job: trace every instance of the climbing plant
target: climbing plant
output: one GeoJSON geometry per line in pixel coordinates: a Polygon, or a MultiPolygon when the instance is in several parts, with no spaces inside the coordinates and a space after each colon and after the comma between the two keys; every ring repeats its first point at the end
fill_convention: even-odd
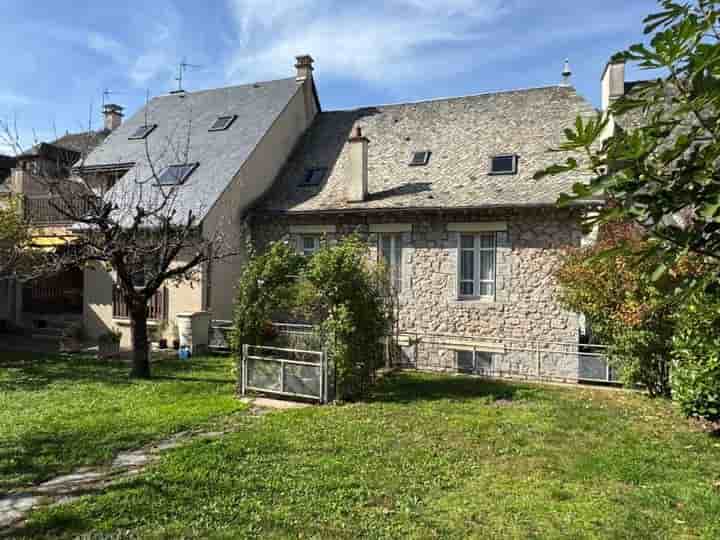
{"type": "Polygon", "coordinates": [[[244,344],[261,344],[272,338],[268,326],[273,318],[280,315],[306,320],[314,325],[325,350],[334,367],[337,397],[341,399],[352,398],[362,394],[371,383],[376,369],[382,364],[384,340],[391,332],[393,317],[392,303],[387,302],[387,274],[382,267],[371,263],[366,244],[353,235],[332,246],[326,245],[310,257],[299,256],[284,242],[273,243],[265,253],[252,257],[239,281],[232,339],[233,348],[238,352],[244,344]]]}

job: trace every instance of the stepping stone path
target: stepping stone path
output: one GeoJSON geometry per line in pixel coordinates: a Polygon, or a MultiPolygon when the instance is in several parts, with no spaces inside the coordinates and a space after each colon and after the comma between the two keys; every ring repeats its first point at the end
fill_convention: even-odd
{"type": "MultiPolygon", "coordinates": [[[[113,483],[140,473],[150,464],[158,460],[163,452],[176,448],[198,439],[218,439],[235,430],[231,427],[222,431],[185,431],[176,433],[169,437],[139,449],[122,452],[117,455],[109,467],[84,467],[76,470],[70,474],[59,476],[37,485],[24,487],[8,494],[0,494],[0,537],[7,536],[22,528],[29,512],[37,507],[66,503],[88,494],[98,493],[113,483]]],[[[305,406],[307,405],[263,398],[251,399],[243,398],[243,402],[248,403],[250,407],[247,413],[250,417],[260,417],[274,409],[280,410],[305,406]]]]}

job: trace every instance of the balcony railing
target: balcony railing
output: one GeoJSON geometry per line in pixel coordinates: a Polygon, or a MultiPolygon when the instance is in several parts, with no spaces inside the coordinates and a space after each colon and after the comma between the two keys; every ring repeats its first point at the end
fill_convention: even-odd
{"type": "Polygon", "coordinates": [[[70,208],[67,203],[60,198],[54,197],[25,197],[23,204],[23,212],[26,221],[35,224],[68,224],[73,222],[67,217],[66,213],[73,215],[83,215],[87,213],[91,210],[91,206],[90,201],[82,198],[78,198],[72,201],[70,208]]]}
{"type": "MultiPolygon", "coordinates": [[[[153,297],[148,301],[148,319],[151,320],[163,321],[167,320],[168,310],[168,289],[163,287],[157,291],[153,297]]],[[[130,318],[130,314],[129,309],[119,288],[113,287],[113,318],[118,319],[126,319],[130,318]]]]}

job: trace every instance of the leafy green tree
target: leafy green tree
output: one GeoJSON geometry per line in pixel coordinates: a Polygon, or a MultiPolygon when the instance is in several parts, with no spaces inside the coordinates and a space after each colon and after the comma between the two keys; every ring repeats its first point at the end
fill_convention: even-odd
{"type": "Polygon", "coordinates": [[[589,222],[605,224],[621,218],[642,225],[649,235],[645,251],[659,253],[662,257],[653,275],[658,278],[676,261],[689,254],[698,254],[716,263],[715,274],[720,262],[720,173],[717,166],[720,155],[720,54],[718,16],[718,0],[701,0],[684,3],[662,0],[662,11],[645,18],[645,33],[651,36],[649,44],[637,44],[618,54],[617,58],[636,63],[641,69],[657,71],[662,76],[638,85],[610,105],[608,113],[589,119],[578,118],[574,127],[565,131],[566,139],[557,149],[577,154],[536,174],[537,179],[549,174],[563,174],[569,171],[584,171],[590,174],[589,183],[579,183],[558,202],[565,204],[599,195],[607,202],[589,222]],[[607,138],[609,114],[620,120],[628,114],[643,118],[639,126],[616,130],[607,138]]]}
{"type": "Polygon", "coordinates": [[[29,270],[28,264],[31,253],[30,246],[30,233],[22,215],[19,200],[14,197],[8,197],[0,201],[0,277],[16,275],[25,271],[29,270]]]}

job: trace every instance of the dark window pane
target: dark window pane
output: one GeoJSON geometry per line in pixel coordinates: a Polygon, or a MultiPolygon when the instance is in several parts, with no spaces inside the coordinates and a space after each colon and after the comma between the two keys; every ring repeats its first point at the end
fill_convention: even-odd
{"type": "Polygon", "coordinates": [[[129,137],[129,139],[144,139],[149,133],[155,129],[156,125],[144,125],[138,127],[129,137]]]}
{"type": "Polygon", "coordinates": [[[210,128],[210,131],[218,131],[228,129],[233,122],[236,118],[236,116],[221,116],[216,120],[210,128]]]}
{"type": "Polygon", "coordinates": [[[461,265],[460,280],[474,280],[474,252],[465,250],[461,251],[461,265]]]}
{"type": "Polygon", "coordinates": [[[457,365],[458,370],[464,372],[474,372],[474,364],[473,351],[456,351],[457,365]]]}
{"type": "Polygon", "coordinates": [[[506,156],[496,156],[492,158],[491,167],[491,173],[516,173],[516,156],[512,155],[508,155],[506,156]]]}
{"type": "Polygon", "coordinates": [[[416,166],[425,165],[429,162],[430,152],[428,151],[420,151],[418,152],[414,152],[410,163],[411,166],[416,166]]]}
{"type": "Polygon", "coordinates": [[[467,281],[463,281],[465,282],[461,282],[461,295],[464,296],[470,296],[474,295],[474,286],[473,282],[467,281]]]}
{"type": "Polygon", "coordinates": [[[461,237],[461,248],[464,249],[474,249],[474,237],[469,235],[464,235],[462,236],[461,237]]]}

